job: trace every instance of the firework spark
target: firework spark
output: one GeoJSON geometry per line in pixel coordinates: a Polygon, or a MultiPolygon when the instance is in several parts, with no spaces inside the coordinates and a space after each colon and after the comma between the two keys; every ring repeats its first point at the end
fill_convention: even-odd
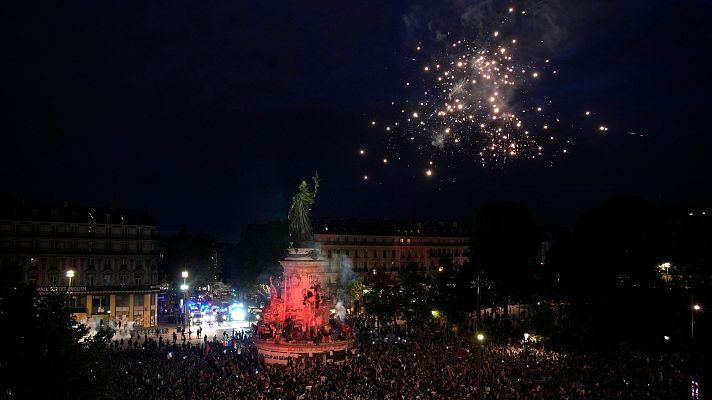
{"type": "MultiPolygon", "coordinates": [[[[404,86],[409,94],[404,101],[392,103],[396,117],[382,125],[372,121],[371,126],[381,125],[389,140],[399,137],[435,152],[457,151],[475,155],[483,165],[489,162],[501,163],[518,158],[537,158],[544,154],[544,139],[551,148],[551,155],[568,153],[564,148],[570,141],[555,139],[563,128],[559,118],[555,115],[550,101],[541,95],[548,79],[556,73],[549,58],[527,57],[528,51],[520,51],[520,46],[535,46],[539,43],[527,43],[526,37],[518,38],[514,19],[504,18],[498,20],[491,31],[475,41],[462,39],[446,42],[442,51],[433,56],[423,44],[417,44],[417,54],[426,58],[416,60],[420,74],[419,79],[408,79],[404,86]]],[[[599,133],[609,130],[605,125],[600,125],[599,133]]],[[[513,13],[515,8],[506,8],[504,14],[513,13]]],[[[526,18],[526,10],[521,10],[520,18],[526,18]]],[[[592,111],[586,111],[585,115],[590,116],[592,111]]]]}

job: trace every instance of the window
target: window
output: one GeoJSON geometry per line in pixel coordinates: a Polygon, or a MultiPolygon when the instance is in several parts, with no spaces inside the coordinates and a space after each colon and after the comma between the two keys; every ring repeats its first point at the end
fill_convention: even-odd
{"type": "Polygon", "coordinates": [[[125,285],[127,284],[128,276],[126,274],[122,274],[118,277],[120,278],[119,284],[120,282],[120,285],[125,285]]]}
{"type": "Polygon", "coordinates": [[[120,307],[129,307],[129,296],[131,295],[122,294],[118,294],[116,295],[115,296],[115,304],[117,308],[120,307]]]}
{"type": "Polygon", "coordinates": [[[136,262],[136,269],[138,270],[142,270],[143,268],[143,264],[141,259],[138,259],[136,262]]]}
{"type": "Polygon", "coordinates": [[[142,275],[140,274],[136,274],[135,277],[135,282],[136,286],[140,286],[142,283],[142,275]]]}
{"type": "Polygon", "coordinates": [[[92,314],[105,314],[110,304],[109,296],[93,296],[92,305],[92,314]]]}
{"type": "Polygon", "coordinates": [[[111,274],[107,274],[109,273],[103,275],[103,285],[106,286],[110,286],[112,282],[112,278],[111,274]]]}
{"type": "Polygon", "coordinates": [[[52,286],[56,286],[58,281],[57,277],[58,277],[56,273],[54,272],[53,272],[49,274],[49,285],[52,286]]]}
{"type": "Polygon", "coordinates": [[[328,250],[327,253],[327,257],[330,258],[332,257],[332,250],[328,250]]]}
{"type": "Polygon", "coordinates": [[[384,250],[382,252],[382,258],[386,258],[387,256],[387,252],[388,251],[384,250]]]}
{"type": "Polygon", "coordinates": [[[86,277],[86,286],[91,287],[95,286],[94,285],[95,275],[93,274],[88,274],[86,277]]]}

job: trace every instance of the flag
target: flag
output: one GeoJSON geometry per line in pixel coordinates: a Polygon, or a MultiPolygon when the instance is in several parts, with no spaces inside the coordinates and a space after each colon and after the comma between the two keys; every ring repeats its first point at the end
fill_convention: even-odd
{"type": "Polygon", "coordinates": [[[204,351],[204,355],[207,355],[209,353],[210,349],[210,347],[209,342],[205,342],[204,351]]]}

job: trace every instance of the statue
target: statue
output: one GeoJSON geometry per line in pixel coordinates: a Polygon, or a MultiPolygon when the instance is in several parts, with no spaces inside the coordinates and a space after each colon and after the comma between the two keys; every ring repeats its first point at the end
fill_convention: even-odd
{"type": "Polygon", "coordinates": [[[263,320],[267,323],[271,323],[275,322],[280,323],[284,320],[284,300],[279,298],[278,295],[277,290],[272,281],[272,277],[270,275],[269,279],[270,289],[270,301],[264,309],[263,312],[263,320]]]}
{"type": "Polygon", "coordinates": [[[272,278],[272,276],[269,276],[269,280],[271,296],[271,300],[273,301],[277,299],[278,299],[278,293],[276,288],[273,283],[272,278]]]}
{"type": "Polygon", "coordinates": [[[306,182],[302,181],[299,187],[299,192],[293,198],[293,202],[288,215],[289,227],[289,232],[291,239],[295,242],[305,242],[313,240],[313,234],[309,216],[310,207],[315,201],[319,186],[319,177],[317,172],[313,178],[314,186],[313,192],[310,192],[306,182]]]}

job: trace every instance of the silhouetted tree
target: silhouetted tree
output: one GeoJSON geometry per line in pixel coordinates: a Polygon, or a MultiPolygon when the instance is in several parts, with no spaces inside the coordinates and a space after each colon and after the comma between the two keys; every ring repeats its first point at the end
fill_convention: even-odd
{"type": "Polygon", "coordinates": [[[562,272],[562,277],[574,296],[586,296],[589,300],[610,294],[613,289],[618,288],[647,286],[657,279],[655,265],[660,259],[659,225],[654,210],[647,206],[642,199],[621,197],[608,201],[603,206],[583,215],[577,224],[574,234],[576,256],[569,267],[562,272]]]}
{"type": "Polygon", "coordinates": [[[236,245],[225,244],[221,255],[221,263],[230,283],[244,293],[253,291],[257,284],[266,282],[269,275],[277,278],[282,275],[282,268],[279,262],[284,256],[289,243],[288,225],[286,221],[276,221],[260,224],[251,224],[247,228],[236,245]]]}
{"type": "Polygon", "coordinates": [[[217,244],[215,238],[211,235],[203,233],[193,234],[183,229],[173,237],[167,240],[164,244],[163,270],[166,275],[166,281],[174,283],[182,283],[181,272],[185,270],[189,271],[189,279],[191,283],[191,287],[202,286],[212,283],[220,278],[216,256],[217,244]]]}
{"type": "Polygon", "coordinates": [[[80,339],[88,333],[88,329],[82,325],[78,325],[67,307],[67,294],[55,293],[38,296],[34,290],[20,280],[20,267],[16,265],[5,265],[0,272],[4,278],[0,282],[0,325],[8,329],[15,327],[16,331],[7,338],[7,342],[0,354],[0,397],[23,399],[34,398],[85,399],[106,398],[113,389],[107,373],[109,367],[105,357],[106,341],[101,345],[99,339],[80,343],[80,339]]]}
{"type": "Polygon", "coordinates": [[[428,321],[431,317],[431,312],[436,305],[436,295],[431,276],[424,276],[418,272],[418,267],[417,263],[413,262],[403,268],[397,280],[399,297],[398,304],[399,312],[410,325],[416,326],[428,321]]]}
{"type": "Polygon", "coordinates": [[[470,260],[472,265],[491,281],[498,305],[506,305],[509,301],[526,299],[531,293],[532,285],[532,280],[535,274],[538,244],[537,230],[527,210],[518,204],[507,202],[500,202],[482,207],[475,220],[472,239],[470,243],[470,260]]]}
{"type": "Polygon", "coordinates": [[[397,286],[393,282],[387,274],[382,273],[369,276],[369,291],[363,297],[364,306],[369,314],[374,315],[384,321],[393,321],[398,314],[402,306],[400,293],[397,286]]]}

